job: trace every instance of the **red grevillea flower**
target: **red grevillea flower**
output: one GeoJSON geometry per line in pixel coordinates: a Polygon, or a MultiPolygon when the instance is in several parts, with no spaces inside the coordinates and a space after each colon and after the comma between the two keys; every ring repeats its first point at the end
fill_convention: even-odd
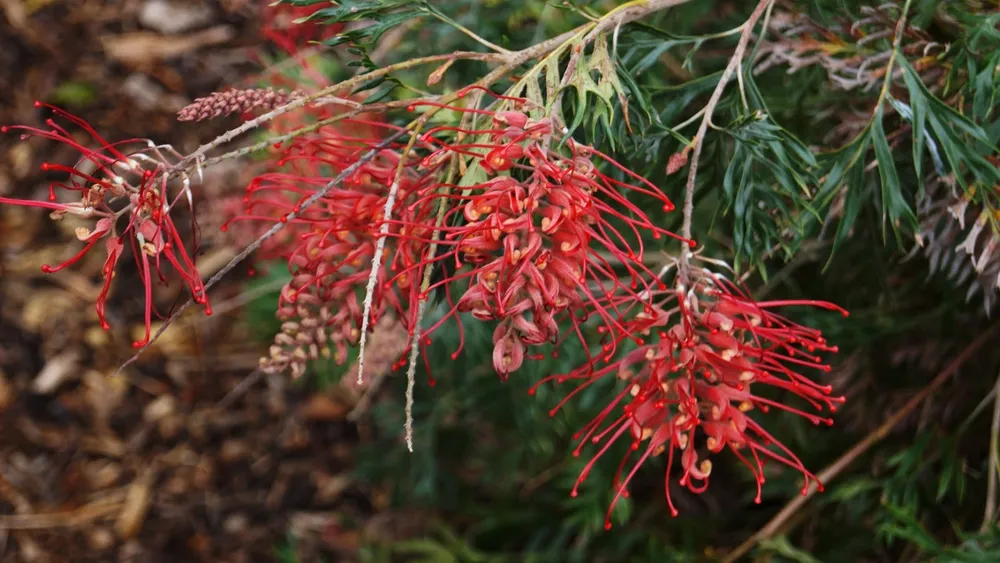
{"type": "Polygon", "coordinates": [[[808,305],[848,313],[835,305],[826,302],[804,301],[756,302],[734,284],[706,271],[696,271],[692,287],[678,287],[669,299],[636,315],[631,328],[649,335],[651,340],[600,369],[595,361],[568,374],[545,379],[560,382],[576,379],[584,381],[553,410],[553,414],[572,396],[604,376],[612,375],[628,383],[598,416],[578,434],[577,456],[588,442],[602,446],[582,471],[572,494],[611,445],[623,437],[632,444],[614,479],[616,494],[608,510],[605,526],[610,528],[610,513],[618,499],[628,495],[627,484],[649,457],[667,453],[665,481],[666,498],[672,514],[677,515],[670,496],[671,472],[675,457],[679,456],[682,473],[678,483],[696,493],[706,490],[712,468],[711,456],[727,448],[751,470],[757,484],[756,502],[760,502],[761,485],[765,482],[764,467],[769,461],[789,466],[804,475],[803,493],[811,480],[822,486],[790,449],[773,437],[762,425],[746,413],[776,408],[797,414],[816,424],[831,424],[833,420],[789,406],[758,394],[761,387],[773,387],[796,395],[819,411],[834,412],[844,398],[831,396],[832,388],[815,383],[803,370],[830,371],[815,353],[838,351],[826,342],[818,330],[803,327],[773,312],[777,306],[808,305]],[[622,476],[632,452],[639,452],[638,461],[622,476]]]}
{"type": "MultiPolygon", "coordinates": [[[[491,111],[442,105],[484,125],[479,128],[440,126],[424,131],[404,157],[401,145],[389,146],[305,211],[301,203],[326,185],[336,174],[354,164],[394,128],[374,119],[349,118],[303,133],[281,147],[275,171],[258,177],[249,185],[242,220],[262,225],[285,219],[290,225],[262,251],[288,261],[294,277],[283,294],[279,317],[287,323],[320,315],[331,334],[303,333],[292,324],[264,361],[265,369],[303,372],[305,360],[324,354],[325,338],[332,341],[338,361],[346,360],[346,347],[358,341],[363,320],[358,305],[372,273],[371,263],[384,228],[382,263],[375,276],[370,327],[388,310],[414,335],[420,303],[440,287],[449,309],[412,344],[426,346],[437,327],[466,313],[482,321],[495,321],[493,366],[502,378],[517,370],[528,356],[527,347],[554,344],[571,335],[583,340],[582,327],[590,317],[597,320],[598,330],[641,341],[622,321],[651,306],[653,293],[666,288],[644,264],[644,240],[676,235],[657,226],[643,209],[652,204],[669,211],[674,206],[658,188],[596,150],[562,137],[549,119],[534,119],[522,110],[526,100],[496,96],[502,109],[491,111]],[[469,172],[463,182],[447,183],[447,170],[460,160],[469,172]],[[389,193],[399,179],[391,217],[384,217],[389,193]],[[440,280],[422,287],[428,268],[437,268],[440,280]],[[288,221],[289,212],[304,212],[288,221]]],[[[611,339],[605,353],[612,356],[620,339],[611,339]]]]}
{"type": "MultiPolygon", "coordinates": [[[[503,379],[523,365],[526,347],[559,342],[569,333],[582,337],[581,326],[590,316],[598,318],[601,332],[629,333],[620,320],[649,300],[650,290],[661,284],[643,264],[643,238],[677,237],[656,225],[633,199],[641,195],[669,212],[674,206],[658,188],[596,150],[560,136],[549,118],[533,119],[518,109],[506,111],[470,110],[448,106],[452,109],[488,117],[488,130],[440,127],[427,132],[422,139],[437,148],[423,160],[429,168],[455,154],[471,157],[471,167],[480,167],[485,180],[457,185],[434,184],[421,191],[399,216],[401,247],[426,245],[434,210],[446,206],[439,252],[430,260],[406,262],[422,255],[417,250],[392,263],[398,278],[413,278],[429,264],[452,268],[428,290],[443,286],[451,307],[448,313],[425,333],[429,335],[448,318],[469,312],[476,320],[499,321],[494,336],[494,368],[503,379]],[[457,132],[473,142],[445,141],[445,133],[457,132]],[[451,284],[464,288],[456,303],[451,299],[451,284]],[[621,174],[619,180],[599,170],[600,163],[621,174]]],[[[525,101],[509,97],[516,108],[525,101]]],[[[614,342],[605,352],[614,353],[614,342]]]]}
{"type": "Polygon", "coordinates": [[[42,265],[45,273],[55,273],[76,263],[103,240],[107,256],[102,272],[104,284],[95,304],[103,329],[109,328],[105,315],[106,301],[115,269],[127,243],[131,246],[143,288],[145,304],[145,337],[132,345],[140,348],[149,341],[153,308],[152,288],[155,273],[160,282],[167,282],[167,272],[172,272],[188,287],[195,301],[205,305],[206,314],[211,314],[201,277],[171,216],[171,212],[182,197],[190,204],[190,186],[186,176],[179,192],[172,197],[168,193],[168,155],[176,156],[169,147],[158,146],[147,139],[134,139],[111,143],[98,134],[87,122],[60,109],[36,102],[36,107],[47,107],[58,117],[80,128],[91,137],[90,141],[78,141],[69,131],[53,119],[46,120],[47,130],[24,126],[4,126],[0,132],[20,131],[22,140],[32,135],[67,144],[81,153],[81,159],[73,166],[43,163],[41,169],[68,174],[68,181],[50,183],[48,202],[0,197],[0,203],[49,209],[53,219],[57,220],[68,214],[95,221],[92,228],[77,228],[76,237],[86,245],[70,259],[56,266],[42,265]],[[72,201],[58,202],[57,189],[72,196],[72,201]],[[86,146],[90,142],[98,144],[96,149],[86,146]],[[137,150],[125,149],[139,145],[137,150]]]}
{"type": "MultiPolygon", "coordinates": [[[[668,211],[674,206],[658,188],[592,148],[561,137],[549,119],[533,119],[521,109],[524,99],[495,96],[504,108],[491,111],[439,105],[485,122],[484,128],[439,126],[425,131],[404,158],[400,146],[390,146],[291,222],[280,239],[274,239],[263,252],[287,260],[294,276],[283,296],[280,317],[287,322],[320,314],[329,328],[336,324],[342,335],[330,334],[338,361],[346,358],[346,346],[357,342],[362,321],[358,305],[382,227],[386,227],[382,268],[376,274],[370,327],[389,309],[414,335],[420,302],[440,287],[449,305],[446,315],[427,329],[418,345],[426,346],[437,327],[465,312],[480,320],[498,321],[494,336],[494,368],[503,379],[522,365],[528,347],[557,343],[570,334],[583,339],[581,328],[590,316],[599,319],[599,329],[642,341],[621,322],[651,303],[652,290],[666,288],[643,264],[643,239],[675,235],[657,226],[633,199],[643,197],[668,211]],[[460,159],[479,181],[450,184],[444,181],[448,165],[460,159]],[[384,207],[398,173],[398,191],[390,219],[384,217],[384,207]],[[440,268],[440,280],[423,289],[426,268],[440,268]],[[297,300],[305,292],[311,295],[306,312],[297,300]],[[325,315],[314,308],[332,307],[325,315]]],[[[249,185],[244,214],[237,219],[263,223],[281,220],[339,172],[355,163],[393,129],[377,120],[353,118],[339,121],[298,136],[282,149],[276,171],[257,178],[249,185]]],[[[324,343],[291,325],[264,363],[266,369],[302,372],[305,360],[324,353],[324,343]]],[[[606,354],[613,354],[618,341],[613,338],[606,354]]]]}

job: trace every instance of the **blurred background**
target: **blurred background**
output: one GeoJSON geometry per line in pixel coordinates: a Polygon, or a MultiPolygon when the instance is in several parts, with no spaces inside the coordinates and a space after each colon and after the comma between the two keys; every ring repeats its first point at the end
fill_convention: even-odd
{"type": "MultiPolygon", "coordinates": [[[[102,331],[92,304],[102,285],[99,256],[56,275],[42,274],[40,264],[61,262],[74,254],[72,229],[36,210],[6,205],[0,208],[0,561],[205,561],[648,562],[717,560],[742,545],[743,561],[1000,561],[1000,540],[993,517],[996,489],[988,484],[998,435],[996,334],[970,354],[962,351],[991,328],[989,288],[970,291],[967,257],[945,251],[936,258],[884,240],[876,210],[864,211],[831,260],[828,243],[805,244],[790,263],[768,258],[750,283],[758,297],[826,299],[848,308],[852,318],[821,314],[796,320],[819,328],[842,349],[825,380],[849,398],[832,428],[816,428],[792,416],[772,415],[770,429],[828,482],[826,492],[801,502],[795,472],[774,472],[758,505],[752,475],[735,459],[715,463],[710,490],[698,496],[672,486],[680,517],[671,518],[663,498],[663,464],[650,463],[634,479],[632,497],[617,504],[609,533],[602,529],[619,455],[606,455],[576,498],[568,495],[588,456],[574,457],[572,435],[603,408],[615,382],[594,386],[554,417],[557,390],[526,391],[539,377],[572,369],[584,353],[570,346],[557,357],[529,363],[504,385],[492,373],[490,327],[470,326],[463,358],[449,360],[456,336],[442,331],[430,354],[437,384],[417,386],[415,454],[402,445],[404,379],[387,368],[402,351],[399,329],[385,325],[376,332],[370,388],[340,381],[350,365],[315,364],[304,379],[250,376],[279,326],[274,317],[278,291],[288,276],[282,264],[242,266],[211,292],[215,315],[186,314],[137,362],[115,375],[142,330],[141,284],[134,273],[121,272],[108,304],[112,331],[102,331]],[[359,421],[346,417],[362,401],[359,421]]],[[[108,139],[148,137],[187,153],[239,123],[238,117],[180,124],[175,113],[196,98],[230,86],[248,86],[295,79],[285,45],[292,19],[256,0],[0,0],[0,123],[45,126],[34,100],[58,105],[84,118],[108,139]]],[[[821,68],[788,75],[782,67],[756,77],[773,113],[813,147],[839,125],[848,129],[867,98],[829,92],[821,68]]],[[[579,24],[579,15],[541,1],[463,0],[440,5],[455,19],[497,43],[525,46],[579,24]]],[[[659,84],[654,102],[667,118],[679,117],[705,88],[672,88],[723,66],[733,47],[725,42],[703,48],[690,61],[657,38],[621,43],[659,84]]],[[[218,232],[228,213],[220,203],[240,193],[265,162],[251,157],[208,168],[196,195],[201,271],[209,277],[241,250],[218,232]]],[[[40,171],[42,161],[70,164],[77,158],[70,146],[0,135],[0,197],[43,198],[58,173],[40,171]]],[[[371,59],[382,62],[471,47],[466,36],[436,22],[414,22],[385,33],[371,59]]],[[[750,8],[742,2],[716,0],[679,8],[655,23],[680,34],[711,33],[740,25],[750,8]]],[[[847,30],[864,2],[777,2],[779,12],[793,16],[822,6],[836,34],[847,30]]],[[[660,185],[679,186],[662,171],[676,146],[664,141],[621,156],[660,185]]],[[[310,65],[332,78],[350,76],[351,51],[307,46],[310,65]]],[[[943,41],[959,41],[951,13],[921,1],[924,26],[943,41]]],[[[165,314],[187,299],[179,285],[157,288],[156,303],[165,314]]],[[[445,83],[455,89],[478,68],[457,64],[445,83]]],[[[971,1],[962,12],[989,17],[992,7],[971,1]]],[[[615,2],[577,2],[601,13],[615,2]]],[[[733,217],[720,217],[719,232],[732,232],[733,217]]],[[[706,201],[705,225],[712,221],[713,201],[706,201]]],[[[705,177],[726,171],[706,164],[705,177]]],[[[717,249],[733,242],[719,234],[717,249]]]]}

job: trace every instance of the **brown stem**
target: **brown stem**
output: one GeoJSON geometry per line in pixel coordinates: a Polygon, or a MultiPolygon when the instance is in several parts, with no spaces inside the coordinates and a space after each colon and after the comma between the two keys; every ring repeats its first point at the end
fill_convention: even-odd
{"type": "MultiPolygon", "coordinates": [[[[221,155],[204,160],[199,164],[203,169],[223,161],[242,157],[255,152],[267,149],[277,144],[286,142],[305,134],[315,131],[324,126],[355,117],[360,114],[375,112],[399,108],[404,108],[413,103],[412,100],[400,100],[391,102],[363,105],[354,109],[294,130],[288,133],[272,137],[251,145],[230,151],[221,155]]],[[[433,96],[424,100],[437,100],[439,96],[433,96]]]]}
{"type": "MultiPolygon", "coordinates": [[[[817,475],[818,481],[826,483],[835,478],[852,463],[883,439],[930,396],[949,379],[985,344],[992,341],[1000,328],[1000,324],[996,324],[976,338],[941,372],[925,387],[911,398],[904,406],[890,416],[886,421],[817,475]]],[[[721,560],[725,563],[733,563],[748,552],[760,542],[773,536],[818,491],[814,480],[804,495],[798,496],[791,501],[763,527],[721,560]]]]}
{"type": "Polygon", "coordinates": [[[262,124],[290,111],[297,109],[320,98],[331,96],[340,91],[348,90],[365,82],[386,76],[394,72],[433,63],[461,59],[500,63],[512,69],[549,52],[585,28],[592,28],[591,33],[617,26],[639,19],[657,11],[687,2],[689,0],[634,0],[613,10],[595,24],[589,23],[532,46],[519,51],[496,53],[482,53],[462,51],[446,54],[427,56],[394,64],[362,74],[323,89],[311,95],[296,99],[289,103],[243,124],[236,128],[227,132],[199,148],[185,159],[186,163],[190,164],[204,157],[209,151],[262,124]]]}
{"type": "Polygon", "coordinates": [[[997,490],[998,472],[1000,472],[1000,455],[998,441],[1000,437],[1000,377],[998,377],[994,389],[994,407],[991,425],[989,448],[989,456],[987,470],[988,474],[986,502],[981,532],[986,533],[996,518],[997,506],[997,490]]]}
{"type": "Polygon", "coordinates": [[[191,163],[205,156],[208,152],[261,125],[279,116],[304,106],[318,99],[331,96],[340,91],[348,90],[365,82],[386,76],[394,72],[432,63],[449,60],[462,59],[505,62],[506,57],[500,55],[463,52],[458,52],[450,54],[430,56],[414,59],[391,65],[356,76],[323,89],[313,94],[296,99],[256,118],[246,122],[235,128],[226,132],[207,144],[201,146],[185,159],[185,163],[191,163]]]}
{"type": "MultiPolygon", "coordinates": [[[[693,199],[700,155],[702,150],[704,137],[711,122],[712,115],[721,98],[727,84],[741,64],[751,37],[755,24],[774,0],[760,0],[751,15],[744,23],[737,46],[719,81],[703,111],[703,117],[693,141],[693,145],[685,191],[681,237],[686,240],[690,240],[692,235],[693,199]]],[[[684,248],[681,253],[679,271],[682,282],[686,284],[686,279],[690,254],[690,249],[684,248]]]]}

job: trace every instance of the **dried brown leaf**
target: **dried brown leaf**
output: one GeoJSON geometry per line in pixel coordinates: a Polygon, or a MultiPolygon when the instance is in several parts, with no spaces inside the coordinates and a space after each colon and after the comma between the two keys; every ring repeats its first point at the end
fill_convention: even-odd
{"type": "Polygon", "coordinates": [[[113,496],[106,499],[99,500],[74,510],[46,513],[5,515],[0,515],[0,529],[5,530],[22,529],[43,529],[65,527],[77,527],[109,516],[115,513],[121,505],[121,498],[113,496]]]}
{"type": "Polygon", "coordinates": [[[16,392],[13,387],[9,382],[6,375],[2,369],[0,369],[0,414],[2,414],[7,408],[13,404],[16,398],[16,392]]]}
{"type": "Polygon", "coordinates": [[[235,38],[235,29],[226,25],[219,25],[202,31],[176,36],[165,36],[151,32],[135,32],[118,35],[107,35],[99,38],[105,51],[108,56],[125,64],[136,67],[146,66],[155,61],[175,58],[208,46],[225,43],[235,38]]]}
{"type": "Polygon", "coordinates": [[[149,508],[152,495],[152,486],[157,473],[152,469],[147,468],[135,479],[129,487],[125,497],[124,502],[114,528],[121,539],[128,539],[134,536],[141,528],[149,508]]]}
{"type": "Polygon", "coordinates": [[[45,365],[32,382],[31,389],[34,393],[44,395],[53,393],[61,385],[72,377],[77,377],[81,354],[75,350],[68,350],[48,360],[45,365]]]}
{"type": "Polygon", "coordinates": [[[306,420],[315,421],[333,421],[342,420],[346,417],[348,410],[346,406],[328,395],[314,395],[301,406],[298,413],[306,420]]]}

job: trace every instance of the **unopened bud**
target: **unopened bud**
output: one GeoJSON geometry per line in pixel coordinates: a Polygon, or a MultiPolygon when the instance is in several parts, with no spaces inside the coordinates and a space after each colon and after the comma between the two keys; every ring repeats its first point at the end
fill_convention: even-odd
{"type": "Polygon", "coordinates": [[[677,172],[687,164],[688,158],[688,153],[686,150],[681,152],[672,154],[669,158],[666,168],[666,174],[671,175],[677,172]]]}

